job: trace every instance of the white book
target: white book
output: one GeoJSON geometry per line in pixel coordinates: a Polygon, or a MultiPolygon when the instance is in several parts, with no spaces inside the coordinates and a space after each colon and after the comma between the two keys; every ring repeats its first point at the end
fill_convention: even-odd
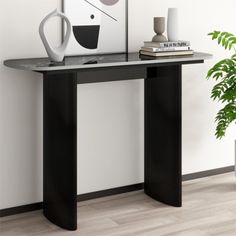
{"type": "Polygon", "coordinates": [[[194,54],[193,50],[184,51],[166,52],[151,52],[140,50],[140,54],[143,55],[154,57],[158,57],[171,56],[175,56],[188,55],[192,55],[194,54]]]}
{"type": "Polygon", "coordinates": [[[187,51],[192,49],[188,46],[184,46],[182,47],[169,47],[161,48],[157,47],[159,48],[155,47],[141,47],[141,50],[151,52],[159,52],[174,51],[187,51]]]}
{"type": "Polygon", "coordinates": [[[159,42],[145,41],[144,43],[144,47],[158,47],[156,48],[163,47],[161,48],[166,47],[175,47],[190,46],[190,42],[188,41],[184,41],[168,42],[170,41],[164,42],[159,42]]]}

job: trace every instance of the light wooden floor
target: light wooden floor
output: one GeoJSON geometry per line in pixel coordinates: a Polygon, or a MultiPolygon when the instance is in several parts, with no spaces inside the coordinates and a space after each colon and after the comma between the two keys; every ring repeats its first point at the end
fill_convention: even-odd
{"type": "Polygon", "coordinates": [[[170,207],[163,204],[159,203],[144,195],[142,191],[125,194],[79,203],[78,208],[78,231],[71,232],[63,230],[55,226],[46,220],[39,211],[0,218],[0,236],[34,236],[38,235],[47,236],[119,236],[123,235],[148,236],[159,236],[163,235],[174,236],[204,236],[211,235],[230,236],[228,235],[236,236],[236,179],[232,173],[212,177],[183,182],[183,208],[178,208],[170,207]]]}

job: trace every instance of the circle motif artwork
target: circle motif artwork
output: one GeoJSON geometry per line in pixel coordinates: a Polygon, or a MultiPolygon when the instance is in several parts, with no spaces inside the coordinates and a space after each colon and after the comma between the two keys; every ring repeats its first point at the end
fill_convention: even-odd
{"type": "Polygon", "coordinates": [[[126,46],[127,38],[127,6],[128,0],[63,0],[64,3],[65,13],[71,20],[73,37],[68,46],[67,51],[66,50],[67,55],[86,55],[114,53],[122,52],[126,52],[127,44],[126,46]],[[111,34],[116,40],[115,46],[112,44],[111,39],[111,34]]]}
{"type": "Polygon", "coordinates": [[[116,4],[119,0],[100,0],[103,4],[111,6],[116,4]]]}

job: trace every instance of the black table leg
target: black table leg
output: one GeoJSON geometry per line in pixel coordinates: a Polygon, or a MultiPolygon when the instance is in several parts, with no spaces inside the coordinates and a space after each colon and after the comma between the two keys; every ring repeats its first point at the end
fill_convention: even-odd
{"type": "Polygon", "coordinates": [[[181,69],[181,65],[174,65],[172,66],[167,66],[148,68],[147,77],[145,80],[145,180],[144,189],[146,194],[157,200],[170,205],[179,207],[182,203],[181,150],[181,69]]]}
{"type": "Polygon", "coordinates": [[[77,127],[76,123],[77,115],[77,90],[76,73],[46,73],[44,76],[44,138],[43,146],[44,144],[43,182],[44,186],[43,191],[43,203],[44,215],[53,223],[67,230],[77,230],[77,147],[76,138],[77,127]]]}

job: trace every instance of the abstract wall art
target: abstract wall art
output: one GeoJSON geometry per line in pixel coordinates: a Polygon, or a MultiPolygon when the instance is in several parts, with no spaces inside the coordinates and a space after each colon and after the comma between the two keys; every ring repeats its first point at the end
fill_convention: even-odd
{"type": "Polygon", "coordinates": [[[128,38],[128,17],[127,0],[64,0],[63,6],[65,15],[70,19],[72,26],[73,34],[68,45],[66,55],[86,55],[95,54],[118,53],[122,53],[127,52],[128,38]]]}

